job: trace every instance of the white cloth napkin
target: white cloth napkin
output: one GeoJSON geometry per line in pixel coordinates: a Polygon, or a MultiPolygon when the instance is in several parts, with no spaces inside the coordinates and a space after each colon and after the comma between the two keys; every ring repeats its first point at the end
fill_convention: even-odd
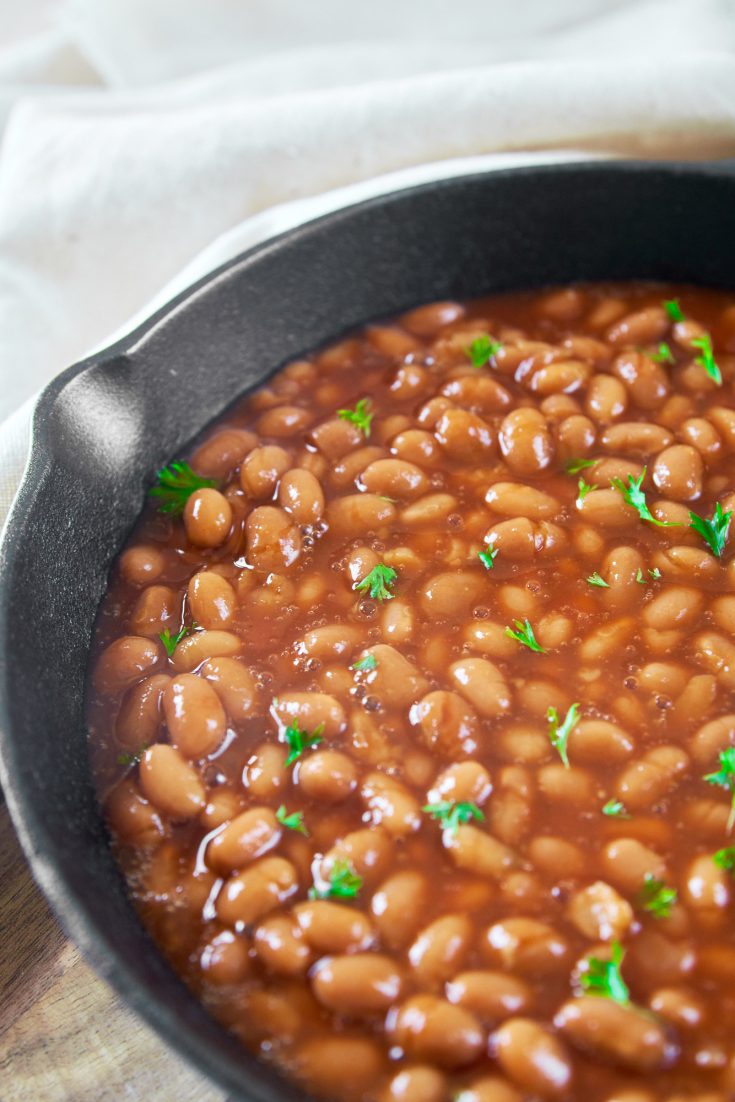
{"type": "Polygon", "coordinates": [[[0,429],[0,522],[7,510],[25,461],[32,396],[57,372],[145,315],[157,303],[241,249],[306,218],[387,188],[478,166],[493,166],[553,153],[702,157],[735,153],[735,0],[455,0],[450,6],[438,0],[373,0],[367,5],[348,5],[342,0],[105,0],[0,0],[0,266],[0,418],[13,414],[0,429]]]}

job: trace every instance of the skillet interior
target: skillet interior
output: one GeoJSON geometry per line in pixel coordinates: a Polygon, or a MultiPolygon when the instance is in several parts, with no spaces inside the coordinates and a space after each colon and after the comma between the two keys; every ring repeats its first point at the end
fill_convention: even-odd
{"type": "Polygon", "coordinates": [[[283,362],[373,317],[398,312],[421,302],[581,280],[656,279],[735,287],[729,238],[735,207],[735,177],[727,166],[656,166],[641,164],[592,164],[537,167],[447,180],[372,200],[304,226],[246,254],[188,292],[127,339],[65,373],[46,390],[37,409],[31,462],[0,548],[0,774],[16,824],[37,877],[66,928],[99,970],[177,1049],[237,1098],[271,1101],[304,1097],[256,1061],[201,1009],[159,955],[127,899],[123,881],[110,852],[88,769],[82,706],[85,670],[92,627],[112,559],[135,521],[152,474],[243,391],[260,383],[283,362]]]}

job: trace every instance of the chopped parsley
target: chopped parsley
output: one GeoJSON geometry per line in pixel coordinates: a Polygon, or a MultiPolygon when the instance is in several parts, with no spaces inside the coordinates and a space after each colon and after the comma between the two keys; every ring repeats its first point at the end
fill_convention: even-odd
{"type": "MultiPolygon", "coordinates": [[[[662,575],[660,570],[657,566],[646,571],[651,580],[656,580],[660,579],[662,575]]],[[[635,581],[640,584],[647,584],[647,580],[642,569],[638,568],[635,581]]]]}
{"type": "Polygon", "coordinates": [[[362,879],[346,861],[336,860],[327,877],[328,885],[325,889],[313,886],[309,890],[308,895],[310,899],[324,899],[335,898],[348,899],[355,898],[362,887],[363,883],[362,879]]]}
{"type": "Polygon", "coordinates": [[[356,402],[355,410],[343,409],[338,410],[338,417],[353,424],[363,433],[366,438],[370,436],[371,428],[371,424],[374,414],[370,412],[371,402],[369,398],[362,398],[356,402]]]}
{"type": "Polygon", "coordinates": [[[724,512],[720,503],[717,501],[711,520],[701,517],[690,510],[690,523],[689,527],[698,533],[706,542],[716,557],[721,557],[728,537],[732,515],[732,511],[724,512]]]}
{"type": "Polygon", "coordinates": [[[670,347],[667,343],[663,342],[659,344],[657,351],[648,353],[650,359],[658,363],[674,363],[674,356],[670,347]]]}
{"type": "Polygon", "coordinates": [[[631,817],[624,805],[620,800],[610,799],[602,808],[602,814],[609,817],[628,819],[631,817]]]}
{"type": "Polygon", "coordinates": [[[300,729],[297,723],[293,721],[285,730],[284,735],[290,751],[284,764],[286,768],[291,766],[307,748],[313,747],[323,741],[324,724],[319,724],[311,735],[300,729]]]}
{"type": "Polygon", "coordinates": [[[308,832],[304,823],[304,815],[303,811],[298,811],[288,814],[285,805],[281,804],[276,812],[276,818],[279,823],[288,829],[302,834],[308,837],[308,832]]]}
{"type": "Polygon", "coordinates": [[[455,836],[460,824],[468,823],[472,819],[479,821],[484,821],[484,814],[474,802],[441,801],[435,804],[425,805],[422,810],[440,823],[443,829],[455,836]]]}
{"type": "Polygon", "coordinates": [[[696,348],[701,352],[695,359],[695,363],[703,368],[708,376],[720,387],[722,384],[722,376],[721,371],[715,359],[713,350],[712,341],[710,334],[706,333],[701,337],[692,339],[691,342],[692,347],[696,348]]]}
{"type": "Polygon", "coordinates": [[[177,634],[171,635],[170,631],[166,629],[158,635],[165,648],[169,658],[172,657],[178,645],[184,638],[195,630],[198,625],[193,621],[192,624],[187,626],[183,626],[177,634]]]}
{"type": "Polygon", "coordinates": [[[579,720],[579,703],[572,703],[563,721],[560,725],[558,712],[555,707],[548,707],[547,718],[550,726],[549,739],[552,745],[557,751],[566,769],[570,767],[567,745],[569,736],[579,720]]]}
{"type": "Polygon", "coordinates": [[[505,635],[517,641],[522,645],[537,653],[548,653],[537,641],[530,623],[527,619],[524,623],[517,619],[513,621],[516,629],[515,631],[509,626],[505,628],[505,635]]]}
{"type": "Polygon", "coordinates": [[[377,668],[378,663],[374,654],[368,654],[363,658],[354,663],[351,668],[356,671],[365,672],[371,671],[377,668]]]}
{"type": "Polygon", "coordinates": [[[565,465],[565,472],[570,475],[574,475],[584,470],[592,467],[599,461],[597,460],[574,458],[567,461],[565,465]]]}
{"type": "Polygon", "coordinates": [[[678,299],[672,300],[664,301],[663,306],[670,320],[676,323],[686,320],[678,299]]]}
{"type": "Polygon", "coordinates": [[[494,561],[498,553],[498,549],[489,548],[479,552],[478,557],[487,570],[494,568],[494,561]]]}
{"type": "Polygon", "coordinates": [[[720,769],[703,777],[707,783],[721,787],[731,794],[731,808],[727,825],[728,834],[735,823],[735,746],[730,746],[719,753],[719,761],[720,769]]]}
{"type": "Polygon", "coordinates": [[[735,873],[735,845],[718,850],[713,856],[713,861],[718,868],[735,873]]]}
{"type": "Polygon", "coordinates": [[[641,519],[661,527],[679,526],[677,522],[663,522],[654,517],[647,504],[645,492],[640,488],[647,472],[645,467],[637,480],[632,474],[627,475],[628,481],[627,487],[620,479],[615,478],[611,480],[611,485],[621,493],[625,502],[637,511],[641,519]]]}
{"type": "Polygon", "coordinates": [[[603,588],[609,588],[609,584],[602,578],[598,572],[595,572],[589,576],[588,576],[586,580],[588,584],[603,588]]]}
{"type": "Polygon", "coordinates": [[[649,873],[645,878],[643,886],[639,894],[639,902],[643,909],[657,918],[666,918],[670,916],[671,909],[677,900],[677,890],[667,887],[665,883],[649,873]]]}
{"type": "Polygon", "coordinates": [[[390,587],[394,585],[398,575],[394,569],[379,562],[360,582],[353,584],[353,589],[359,591],[369,591],[369,596],[380,601],[392,599],[394,595],[390,591],[390,587]]]}
{"type": "Polygon", "coordinates": [[[583,500],[588,493],[598,488],[596,484],[588,484],[583,477],[580,477],[578,481],[578,500],[583,500]]]}
{"type": "Polygon", "coordinates": [[[492,339],[489,335],[483,334],[472,341],[468,349],[466,350],[473,367],[479,368],[485,366],[503,347],[501,343],[492,339]]]}
{"type": "Polygon", "coordinates": [[[199,489],[216,487],[217,483],[213,480],[199,477],[186,462],[172,462],[169,466],[162,469],[157,472],[158,483],[149,490],[149,496],[159,499],[160,503],[158,508],[161,513],[172,514],[182,514],[190,495],[199,489]]]}
{"type": "Polygon", "coordinates": [[[622,1005],[627,1005],[630,1001],[630,994],[621,972],[621,967],[625,952],[619,942],[615,941],[611,945],[611,960],[604,960],[594,957],[588,958],[588,969],[580,975],[579,981],[582,988],[587,994],[608,998],[622,1005]]]}

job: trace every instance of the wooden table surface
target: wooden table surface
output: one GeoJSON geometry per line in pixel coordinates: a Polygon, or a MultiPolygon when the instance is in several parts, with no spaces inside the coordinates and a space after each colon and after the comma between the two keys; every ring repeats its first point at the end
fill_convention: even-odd
{"type": "Polygon", "coordinates": [[[0,795],[0,1085],[1,1102],[144,1102],[226,1102],[225,1096],[169,1050],[94,972],[63,933],[33,880],[14,833],[4,802],[0,795]]]}

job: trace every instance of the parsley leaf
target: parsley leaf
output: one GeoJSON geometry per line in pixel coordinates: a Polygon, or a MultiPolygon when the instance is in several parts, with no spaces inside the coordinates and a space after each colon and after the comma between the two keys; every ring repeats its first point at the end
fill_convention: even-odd
{"type": "Polygon", "coordinates": [[[356,671],[371,671],[377,668],[377,660],[374,654],[368,654],[363,658],[354,663],[351,668],[356,671]]]}
{"type": "Polygon", "coordinates": [[[565,471],[567,474],[574,475],[585,469],[592,467],[599,461],[597,460],[583,459],[569,459],[565,465],[565,471]]]}
{"type": "Polygon", "coordinates": [[[379,600],[385,600],[392,599],[394,595],[390,592],[390,588],[395,582],[397,575],[395,570],[379,562],[361,581],[353,585],[353,590],[364,591],[369,591],[369,597],[379,600]]]}
{"type": "Polygon", "coordinates": [[[484,822],[484,814],[474,802],[442,801],[436,804],[426,805],[421,809],[440,823],[443,829],[448,830],[450,834],[455,835],[460,824],[466,823],[473,819],[484,822]]]}
{"type": "Polygon", "coordinates": [[[370,436],[371,428],[371,424],[374,414],[370,412],[371,402],[369,398],[364,398],[357,401],[354,410],[348,409],[342,409],[338,410],[338,417],[354,424],[363,433],[366,438],[370,436]]]}
{"type": "Polygon", "coordinates": [[[297,722],[292,722],[285,730],[284,735],[290,751],[284,764],[286,768],[290,766],[298,759],[305,749],[314,746],[323,741],[324,724],[319,724],[311,735],[299,728],[297,722]]]}
{"type": "Polygon", "coordinates": [[[720,503],[717,501],[713,517],[709,520],[699,516],[693,512],[689,512],[690,522],[689,527],[701,535],[716,557],[721,557],[727,540],[732,517],[732,511],[724,512],[720,503]]]}
{"type": "Polygon", "coordinates": [[[602,814],[606,816],[624,819],[628,819],[631,817],[622,802],[617,800],[611,799],[602,807],[602,814]]]}
{"type": "Polygon", "coordinates": [[[513,630],[509,626],[505,628],[505,635],[517,641],[531,650],[538,653],[547,653],[545,649],[539,645],[536,639],[532,628],[528,620],[524,622],[517,619],[513,621],[517,630],[513,630]]]}
{"type": "Polygon", "coordinates": [[[640,488],[647,472],[645,467],[637,480],[631,473],[627,476],[629,485],[625,486],[621,479],[613,478],[610,485],[621,493],[625,502],[636,510],[642,520],[647,521],[661,527],[679,526],[677,522],[663,522],[654,517],[647,504],[645,492],[640,488]]]}
{"type": "Polygon", "coordinates": [[[139,764],[145,751],[149,748],[149,744],[144,744],[136,752],[125,752],[118,755],[117,760],[117,764],[125,766],[130,766],[139,764]]]}
{"type": "Polygon", "coordinates": [[[172,462],[169,466],[157,471],[158,484],[149,490],[149,496],[160,499],[161,503],[158,508],[161,513],[172,514],[182,514],[189,497],[198,489],[216,487],[217,483],[213,480],[199,477],[186,462],[172,462]]]}
{"type": "Polygon", "coordinates": [[[193,632],[198,625],[193,621],[190,626],[184,625],[176,635],[171,635],[170,631],[166,629],[158,635],[165,648],[169,658],[172,657],[178,645],[185,637],[193,632]]]}
{"type": "Polygon", "coordinates": [[[487,570],[494,568],[494,561],[498,553],[498,549],[489,548],[479,552],[478,557],[487,570]]]}
{"type": "Polygon", "coordinates": [[[660,343],[656,352],[648,353],[649,358],[655,362],[660,363],[674,363],[674,356],[670,347],[667,343],[660,343]]]}
{"type": "Polygon", "coordinates": [[[735,822],[735,746],[730,746],[719,753],[719,760],[720,770],[704,776],[703,778],[707,783],[721,787],[731,794],[731,808],[727,826],[728,833],[730,833],[735,822]]]}
{"type": "Polygon", "coordinates": [[[595,572],[587,577],[586,581],[591,585],[603,588],[609,588],[609,584],[602,578],[598,572],[595,572]]]}
{"type": "Polygon", "coordinates": [[[735,845],[718,850],[713,856],[713,861],[717,867],[735,873],[735,845]]]}
{"type": "Polygon", "coordinates": [[[711,335],[706,333],[701,337],[691,339],[691,346],[700,350],[700,355],[695,358],[695,363],[704,368],[705,372],[718,386],[722,386],[722,376],[721,371],[714,357],[711,335]]]}
{"type": "Polygon", "coordinates": [[[685,320],[685,316],[677,299],[672,300],[664,301],[663,304],[665,310],[670,320],[674,322],[680,322],[685,320]]]}
{"type": "Polygon", "coordinates": [[[664,881],[660,880],[650,873],[645,876],[644,884],[639,893],[639,902],[643,909],[657,918],[668,918],[672,907],[677,901],[677,890],[667,887],[664,881]]]}
{"type": "Polygon", "coordinates": [[[547,719],[550,725],[549,736],[551,744],[557,751],[565,767],[570,768],[567,746],[569,736],[579,720],[579,703],[572,703],[562,723],[560,725],[558,712],[555,707],[549,707],[547,713],[547,719]]]}
{"type": "Polygon", "coordinates": [[[657,567],[648,570],[648,574],[652,580],[657,580],[661,578],[661,570],[657,567]]]}
{"type": "Polygon", "coordinates": [[[625,953],[619,942],[615,941],[611,943],[611,960],[604,960],[594,957],[588,958],[588,970],[580,975],[579,981],[582,988],[586,993],[597,996],[609,998],[622,1005],[627,1005],[630,1001],[630,994],[621,972],[621,966],[625,953]]]}
{"type": "Polygon", "coordinates": [[[582,476],[578,481],[578,500],[582,501],[588,493],[598,488],[597,484],[588,484],[582,476]]]}
{"type": "Polygon", "coordinates": [[[503,347],[501,343],[492,339],[489,335],[485,334],[474,339],[466,351],[473,367],[479,368],[485,366],[503,347]]]}
{"type": "Polygon", "coordinates": [[[346,861],[336,860],[328,875],[328,886],[324,888],[313,887],[309,889],[308,895],[310,899],[318,899],[341,898],[347,899],[354,898],[362,888],[363,880],[346,861]]]}
{"type": "Polygon", "coordinates": [[[288,829],[298,832],[308,837],[308,832],[303,821],[304,817],[303,811],[298,811],[288,814],[285,805],[281,804],[276,812],[276,818],[279,823],[288,829]]]}

